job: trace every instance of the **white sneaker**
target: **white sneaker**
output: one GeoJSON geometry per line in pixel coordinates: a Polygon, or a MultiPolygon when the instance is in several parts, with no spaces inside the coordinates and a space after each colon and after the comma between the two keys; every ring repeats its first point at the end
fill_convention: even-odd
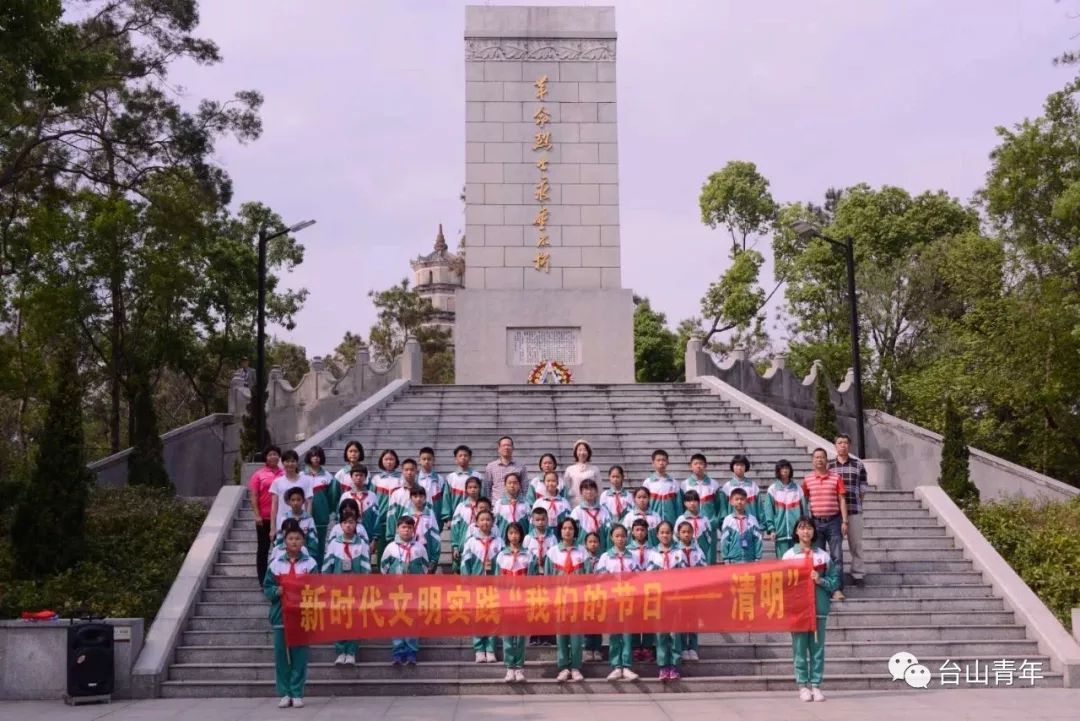
{"type": "Polygon", "coordinates": [[[639,679],[639,675],[628,668],[624,668],[622,671],[622,679],[626,681],[634,681],[639,679]]]}
{"type": "Polygon", "coordinates": [[[475,663],[482,664],[487,662],[487,657],[485,652],[475,652],[475,663]]]}
{"type": "Polygon", "coordinates": [[[292,708],[304,708],[304,703],[302,698],[293,698],[292,701],[292,708]]]}
{"type": "Polygon", "coordinates": [[[289,696],[285,696],[280,699],[278,704],[278,708],[287,708],[291,706],[292,700],[289,696]]]}
{"type": "Polygon", "coordinates": [[[562,669],[558,674],[556,678],[557,682],[565,682],[570,679],[571,673],[569,669],[562,669]]]}
{"type": "Polygon", "coordinates": [[[808,702],[812,701],[812,693],[810,689],[806,687],[799,688],[799,695],[800,701],[804,702],[808,702]]]}
{"type": "Polygon", "coordinates": [[[514,670],[515,676],[515,681],[521,683],[527,682],[527,679],[524,673],[524,670],[520,668],[514,670]]]}
{"type": "Polygon", "coordinates": [[[506,674],[504,678],[504,683],[513,683],[516,679],[516,675],[513,669],[507,669],[506,674]]]}
{"type": "Polygon", "coordinates": [[[623,668],[616,668],[611,671],[607,677],[607,681],[618,681],[623,679],[623,668]]]}
{"type": "Polygon", "coordinates": [[[687,651],[688,656],[688,660],[693,661],[700,661],[699,656],[696,650],[687,651]]]}
{"type": "Polygon", "coordinates": [[[486,652],[486,663],[497,663],[497,659],[495,653],[491,652],[486,652]]]}
{"type": "Polygon", "coordinates": [[[815,687],[811,689],[813,701],[818,702],[824,702],[826,699],[824,694],[820,689],[815,687]]]}
{"type": "Polygon", "coordinates": [[[689,661],[690,659],[690,651],[682,651],[680,655],[681,660],[685,661],[689,661]]]}
{"type": "Polygon", "coordinates": [[[346,664],[346,654],[339,654],[336,658],[334,662],[334,666],[340,666],[346,664]]]}
{"type": "Polygon", "coordinates": [[[582,681],[584,677],[578,669],[572,669],[570,673],[571,673],[571,681],[578,682],[582,681]]]}
{"type": "Polygon", "coordinates": [[[354,655],[347,654],[344,661],[345,665],[350,666],[356,666],[356,659],[354,655]]]}

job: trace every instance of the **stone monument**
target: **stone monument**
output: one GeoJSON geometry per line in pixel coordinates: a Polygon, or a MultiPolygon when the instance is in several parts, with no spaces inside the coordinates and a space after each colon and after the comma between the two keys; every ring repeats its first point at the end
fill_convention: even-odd
{"type": "Polygon", "coordinates": [[[456,292],[455,351],[456,382],[463,384],[524,383],[532,367],[545,359],[564,363],[580,383],[622,383],[634,381],[631,290],[621,288],[615,67],[616,43],[614,7],[522,7],[468,6],[465,27],[466,105],[466,265],[464,288],[456,292]]]}

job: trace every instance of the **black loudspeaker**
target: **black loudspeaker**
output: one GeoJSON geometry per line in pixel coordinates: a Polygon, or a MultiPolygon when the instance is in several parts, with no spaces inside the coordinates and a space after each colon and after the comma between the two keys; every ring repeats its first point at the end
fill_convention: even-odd
{"type": "Polygon", "coordinates": [[[110,624],[95,622],[75,623],[68,628],[67,649],[67,694],[71,699],[110,696],[114,688],[114,661],[113,628],[110,624]]]}

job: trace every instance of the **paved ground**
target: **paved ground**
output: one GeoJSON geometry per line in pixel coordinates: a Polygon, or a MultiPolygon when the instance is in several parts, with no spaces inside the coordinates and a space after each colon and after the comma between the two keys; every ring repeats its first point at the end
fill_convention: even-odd
{"type": "Polygon", "coordinates": [[[928,721],[932,719],[986,721],[1076,721],[1080,716],[1080,689],[1001,689],[927,690],[906,689],[886,692],[835,691],[825,703],[802,703],[792,694],[759,693],[644,696],[601,695],[568,697],[430,697],[312,698],[304,709],[277,710],[275,699],[178,699],[116,702],[106,705],[68,707],[60,702],[0,702],[0,721],[93,721],[156,721],[193,719],[197,721],[270,721],[286,719],[389,721],[638,721],[718,721],[725,718],[742,721],[784,721],[788,719],[832,721],[928,721]]]}

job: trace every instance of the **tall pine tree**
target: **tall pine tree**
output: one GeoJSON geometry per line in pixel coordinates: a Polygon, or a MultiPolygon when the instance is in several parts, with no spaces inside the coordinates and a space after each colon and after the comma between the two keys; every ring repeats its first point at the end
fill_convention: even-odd
{"type": "Polygon", "coordinates": [[[81,404],[83,391],[79,369],[77,345],[71,340],[59,347],[55,356],[47,399],[47,411],[41,431],[35,468],[16,508],[11,530],[16,576],[22,578],[39,578],[72,568],[82,557],[86,505],[93,478],[86,468],[81,404]]]}
{"type": "Polygon", "coordinates": [[[939,482],[943,490],[962,508],[966,509],[978,505],[980,498],[979,490],[970,479],[969,464],[969,451],[965,438],[963,427],[963,419],[951,398],[947,396],[945,407],[945,420],[939,482]]]}

